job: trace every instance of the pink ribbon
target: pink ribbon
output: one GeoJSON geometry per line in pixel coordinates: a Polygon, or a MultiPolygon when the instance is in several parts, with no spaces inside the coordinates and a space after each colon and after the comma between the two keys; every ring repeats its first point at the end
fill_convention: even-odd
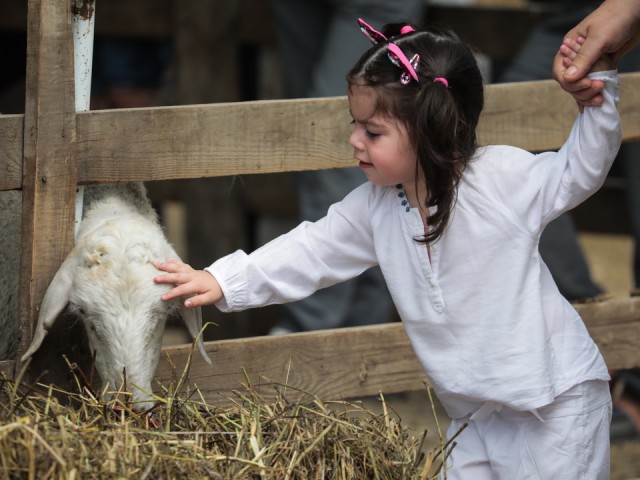
{"type": "MultiPolygon", "coordinates": [[[[389,57],[393,63],[405,70],[408,75],[416,81],[418,81],[418,76],[415,70],[419,58],[418,54],[414,54],[410,62],[397,44],[390,42],[387,46],[390,53],[389,57]]],[[[410,80],[408,76],[405,78],[401,77],[402,84],[407,84],[410,80]]]]}

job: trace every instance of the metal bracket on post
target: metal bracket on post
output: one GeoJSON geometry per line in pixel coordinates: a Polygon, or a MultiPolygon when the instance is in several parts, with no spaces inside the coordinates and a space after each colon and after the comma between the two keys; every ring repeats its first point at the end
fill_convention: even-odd
{"type": "MultiPolygon", "coordinates": [[[[90,107],[92,69],[95,17],[95,0],[74,0],[72,7],[73,20],[72,24],[73,30],[74,62],[75,100],[75,112],[89,111],[90,107]]],[[[83,213],[84,195],[84,186],[77,186],[75,210],[75,236],[78,230],[83,213]]]]}

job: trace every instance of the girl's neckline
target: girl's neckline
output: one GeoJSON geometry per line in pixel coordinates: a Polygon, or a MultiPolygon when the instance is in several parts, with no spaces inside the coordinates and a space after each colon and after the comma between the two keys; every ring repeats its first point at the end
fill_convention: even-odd
{"type": "MultiPolygon", "coordinates": [[[[406,193],[402,184],[395,185],[397,197],[400,199],[400,205],[407,213],[414,209],[417,211],[420,211],[420,209],[416,207],[411,206],[406,193]]],[[[428,208],[429,215],[434,214],[437,210],[437,206],[432,206],[428,208]]]]}
{"type": "Polygon", "coordinates": [[[400,205],[405,208],[405,212],[410,212],[412,207],[410,205],[403,187],[402,184],[397,184],[395,187],[397,191],[397,195],[400,199],[400,205]]]}

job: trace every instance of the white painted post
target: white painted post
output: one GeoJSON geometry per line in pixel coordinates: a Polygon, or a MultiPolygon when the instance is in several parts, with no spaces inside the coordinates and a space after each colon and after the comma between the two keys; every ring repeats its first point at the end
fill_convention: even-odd
{"type": "MultiPolygon", "coordinates": [[[[89,111],[90,105],[93,52],[95,16],[95,0],[74,0],[72,7],[73,21],[74,72],[75,90],[75,112],[89,111]]],[[[84,186],[77,186],[75,220],[75,233],[77,233],[83,212],[83,204],[84,186]]]]}

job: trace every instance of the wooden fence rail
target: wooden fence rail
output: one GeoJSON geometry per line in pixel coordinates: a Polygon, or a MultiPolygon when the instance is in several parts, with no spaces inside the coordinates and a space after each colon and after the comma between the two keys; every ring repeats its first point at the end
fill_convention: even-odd
{"type": "MultiPolygon", "coordinates": [[[[294,398],[301,394],[312,394],[324,399],[350,398],[423,389],[427,379],[414,354],[401,323],[294,334],[278,337],[260,337],[207,343],[207,350],[213,361],[212,368],[194,355],[189,374],[190,381],[198,387],[205,397],[222,404],[233,398],[230,393],[246,381],[243,370],[247,372],[254,388],[267,397],[274,395],[276,386],[290,385],[301,391],[289,390],[289,397],[294,398]]],[[[611,370],[640,366],[640,298],[619,298],[601,302],[576,305],[611,370]]],[[[192,349],[187,345],[166,348],[158,369],[158,379],[166,384],[180,376],[186,366],[192,349]]]]}
{"type": "MultiPolygon", "coordinates": [[[[78,180],[80,184],[178,179],[333,168],[353,166],[354,162],[347,139],[351,129],[346,97],[313,99],[257,101],[232,103],[81,112],[76,115],[78,180]]],[[[558,148],[565,141],[577,110],[570,96],[563,92],[553,80],[507,84],[494,84],[487,86],[487,102],[479,127],[480,144],[507,144],[538,151],[558,148]]],[[[0,160],[0,190],[22,188],[23,115],[0,116],[0,134],[4,140],[0,160]]],[[[640,139],[640,73],[621,74],[621,109],[625,141],[640,139]]]]}

